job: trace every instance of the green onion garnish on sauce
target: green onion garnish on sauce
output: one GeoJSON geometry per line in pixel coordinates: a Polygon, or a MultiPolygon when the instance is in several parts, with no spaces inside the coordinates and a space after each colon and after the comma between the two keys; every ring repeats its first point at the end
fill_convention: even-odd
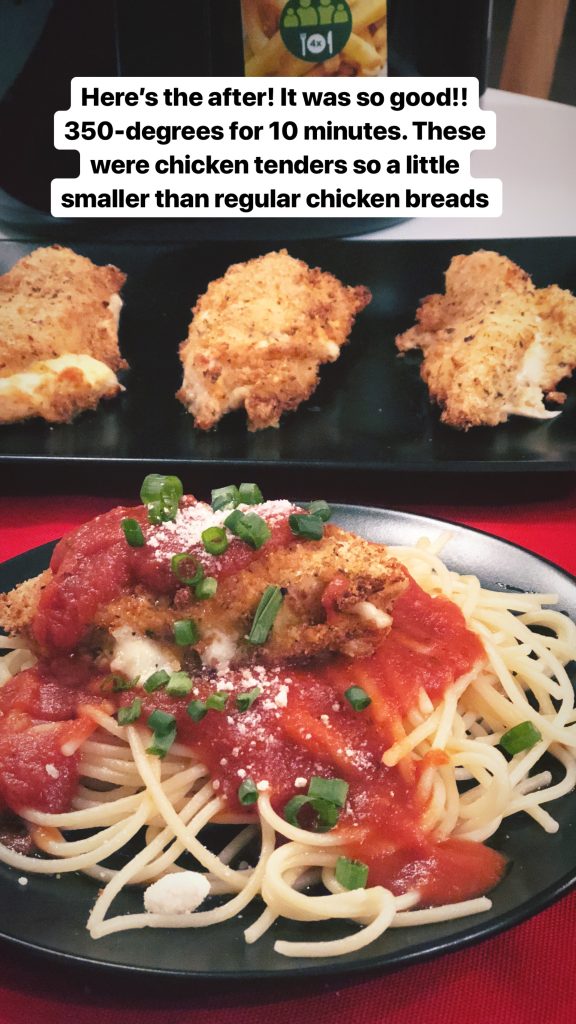
{"type": "Polygon", "coordinates": [[[161,758],[165,757],[175,741],[177,733],[176,726],[162,734],[154,732],[150,746],[146,750],[147,753],[161,758]]]}
{"type": "Polygon", "coordinates": [[[280,587],[275,585],[270,585],[264,590],[254,617],[251,629],[247,639],[252,645],[260,645],[265,643],[268,637],[283,600],[282,592],[280,587]]]}
{"type": "Polygon", "coordinates": [[[363,688],[358,686],[353,686],[345,691],[344,696],[353,709],[358,712],[366,709],[372,702],[371,698],[363,688]]]}
{"type": "Polygon", "coordinates": [[[345,780],[335,778],[311,777],[308,789],[308,795],[315,799],[322,799],[334,804],[341,809],[345,804],[349,787],[345,780]]]}
{"type": "Polygon", "coordinates": [[[205,600],[213,597],[217,593],[218,583],[215,577],[206,577],[196,584],[195,588],[195,595],[198,600],[205,600]]]}
{"type": "Polygon", "coordinates": [[[308,503],[308,511],[310,515],[320,518],[323,522],[327,522],[331,518],[332,510],[329,504],[323,500],[316,500],[308,503]]]}
{"type": "Polygon", "coordinates": [[[221,511],[229,508],[232,509],[238,505],[240,500],[239,491],[235,485],[230,485],[212,490],[211,495],[211,502],[213,511],[221,511]]]}
{"type": "Polygon", "coordinates": [[[224,710],[229,696],[226,691],[218,691],[208,696],[205,702],[206,710],[214,710],[220,712],[224,710]]]}
{"type": "Polygon", "coordinates": [[[322,539],[324,534],[324,522],[319,517],[305,513],[294,513],[289,516],[289,524],[292,534],[300,539],[317,541],[322,539]]]}
{"type": "Polygon", "coordinates": [[[226,519],[224,524],[232,533],[251,547],[256,550],[260,549],[263,545],[271,536],[271,531],[264,519],[255,513],[243,513],[239,509],[235,509],[226,519]]]}
{"type": "Polygon", "coordinates": [[[239,504],[243,504],[254,505],[262,503],[264,499],[261,491],[257,484],[253,483],[241,483],[239,489],[239,504]]]}
{"type": "Polygon", "coordinates": [[[121,526],[128,544],[132,547],[141,547],[145,545],[145,539],[140,525],[137,520],[130,518],[125,518],[121,520],[121,526]]]}
{"type": "Polygon", "coordinates": [[[241,784],[238,789],[238,798],[240,803],[246,806],[256,803],[258,796],[258,792],[255,782],[250,778],[246,778],[241,784]]]}
{"type": "Polygon", "coordinates": [[[228,549],[228,540],[225,529],[217,526],[207,528],[202,532],[201,537],[205,550],[210,554],[217,556],[222,554],[228,549]]]}
{"type": "Polygon", "coordinates": [[[195,621],[190,618],[185,620],[178,620],[173,623],[173,634],[176,643],[181,646],[191,646],[198,642],[199,638],[199,632],[198,627],[195,621]]]}
{"type": "Polygon", "coordinates": [[[130,680],[126,680],[121,676],[114,674],[109,677],[112,685],[112,691],[117,692],[128,691],[134,689],[138,683],[139,677],[134,678],[130,680]]]}
{"type": "Polygon", "coordinates": [[[177,476],[166,476],[159,474],[149,474],[144,480],[141,488],[140,495],[142,501],[148,508],[148,518],[151,523],[159,523],[174,520],[178,511],[179,502],[183,495],[183,485],[177,476]]]}
{"type": "Polygon", "coordinates": [[[236,706],[239,711],[243,712],[247,711],[261,694],[261,689],[257,686],[250,690],[237,695],[236,700],[236,706]]]}
{"type": "Polygon", "coordinates": [[[192,700],[187,708],[187,713],[194,722],[200,722],[205,716],[208,710],[204,702],[200,700],[192,700]]]}
{"type": "Polygon", "coordinates": [[[308,803],[317,816],[317,831],[327,831],[334,827],[338,822],[340,810],[345,804],[348,791],[348,784],[342,779],[328,779],[321,777],[312,777],[309,784],[307,795],[299,795],[292,798],[284,807],[284,817],[289,823],[298,828],[302,827],[298,819],[299,811],[308,803]]]}
{"type": "Polygon", "coordinates": [[[178,581],[188,586],[194,586],[202,580],[204,575],[203,567],[188,553],[180,553],[172,556],[171,561],[171,570],[178,581]]]}
{"type": "Polygon", "coordinates": [[[175,740],[177,729],[175,716],[157,709],[149,717],[147,721],[149,728],[153,730],[152,741],[146,752],[153,755],[163,758],[171,747],[175,740]]]}
{"type": "Polygon", "coordinates": [[[138,720],[142,712],[142,702],[140,698],[135,698],[131,704],[127,706],[119,708],[117,714],[117,721],[120,726],[126,726],[138,720]]]}
{"type": "Polygon", "coordinates": [[[169,674],[164,670],[158,670],[151,675],[143,684],[143,688],[146,692],[151,693],[164,686],[167,684],[170,678],[169,674]]]}
{"type": "Polygon", "coordinates": [[[191,692],[193,685],[192,681],[189,675],[183,671],[172,673],[166,686],[166,693],[175,697],[186,696],[191,692]]]}
{"type": "Polygon", "coordinates": [[[513,756],[518,753],[531,749],[536,743],[542,739],[542,735],[536,727],[530,721],[526,721],[517,725],[509,730],[501,737],[499,745],[509,754],[513,756]]]}
{"type": "Polygon", "coordinates": [[[360,861],[341,856],[336,860],[335,873],[336,880],[345,888],[349,890],[353,890],[361,888],[365,888],[368,877],[368,866],[360,861]]]}
{"type": "Polygon", "coordinates": [[[162,733],[168,731],[175,726],[176,722],[175,716],[156,708],[149,716],[147,722],[148,726],[155,732],[162,733]]]}

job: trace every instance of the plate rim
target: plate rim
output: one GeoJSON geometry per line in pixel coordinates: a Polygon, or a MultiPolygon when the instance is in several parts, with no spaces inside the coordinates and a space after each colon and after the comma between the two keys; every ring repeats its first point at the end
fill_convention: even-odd
{"type": "MultiPolygon", "coordinates": [[[[0,941],[50,962],[86,969],[123,975],[132,974],[153,980],[166,977],[185,982],[204,982],[232,981],[242,984],[255,980],[278,980],[283,982],[296,977],[319,978],[337,975],[342,977],[362,974],[387,973],[470,947],[509,930],[538,914],[576,889],[576,854],[573,865],[559,879],[532,895],[518,906],[482,923],[476,916],[469,919],[477,923],[456,934],[434,939],[432,946],[424,940],[396,951],[374,954],[358,961],[346,962],[346,958],[338,957],[328,961],[324,958],[297,965],[286,958],[286,965],[273,969],[265,968],[224,970],[219,968],[213,971],[146,966],[95,959],[68,951],[57,950],[7,933],[0,922],[0,941]]],[[[576,576],[556,563],[522,545],[481,529],[447,519],[402,510],[350,503],[330,502],[336,522],[339,513],[375,517],[386,516],[431,528],[451,527],[464,534],[476,535],[509,547],[558,572],[571,585],[576,588],[576,576]]],[[[60,537],[26,550],[0,563],[0,574],[15,568],[29,557],[49,557],[60,537]]],[[[0,890],[4,881],[0,876],[0,890]]]]}

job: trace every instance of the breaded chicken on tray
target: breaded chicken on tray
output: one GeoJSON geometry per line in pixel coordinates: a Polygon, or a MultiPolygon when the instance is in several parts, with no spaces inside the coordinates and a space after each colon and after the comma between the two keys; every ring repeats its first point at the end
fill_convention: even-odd
{"type": "Polygon", "coordinates": [[[397,337],[396,344],[401,354],[419,347],[424,355],[420,374],[428,386],[430,395],[442,408],[442,422],[461,429],[482,425],[492,426],[505,422],[511,414],[542,419],[557,416],[557,412],[548,410],[543,403],[546,398],[561,404],[567,396],[556,390],[560,381],[570,376],[576,366],[576,297],[555,285],[540,289],[535,288],[529,276],[509,259],[494,252],[480,251],[467,256],[460,255],[453,258],[446,274],[445,294],[434,294],[423,299],[417,312],[417,325],[397,337]]]}
{"type": "Polygon", "coordinates": [[[113,397],[122,389],[115,372],[128,366],[118,348],[118,321],[122,303],[119,294],[126,276],[114,266],[100,266],[68,249],[55,245],[37,249],[17,262],[0,280],[0,423],[9,423],[39,416],[50,422],[68,422],[83,410],[95,408],[101,399],[113,397]]]}
{"type": "Polygon", "coordinates": [[[369,290],[363,286],[347,287],[331,274],[293,258],[284,250],[231,266],[223,277],[211,283],[194,308],[187,340],[180,347],[184,373],[183,386],[176,395],[194,417],[196,427],[209,430],[228,412],[245,406],[250,431],[278,425],[282,413],[293,410],[313,393],[319,381],[319,368],[322,363],[335,361],[348,338],[357,314],[372,300],[369,290]]]}

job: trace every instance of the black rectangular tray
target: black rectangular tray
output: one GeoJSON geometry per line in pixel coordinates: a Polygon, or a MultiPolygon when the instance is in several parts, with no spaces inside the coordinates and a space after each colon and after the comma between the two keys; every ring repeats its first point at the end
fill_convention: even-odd
{"type": "MultiPolygon", "coordinates": [[[[99,263],[113,262],[128,274],[120,330],[120,346],[132,369],[124,377],[125,393],[68,425],[49,426],[40,420],[0,427],[0,462],[5,464],[77,465],[88,462],[148,467],[178,466],[251,469],[285,467],[320,474],[325,471],[476,472],[566,471],[576,469],[576,382],[567,384],[568,399],[560,417],[544,422],[516,418],[496,428],[476,428],[464,433],[442,425],[420,378],[417,357],[397,358],[394,335],[412,325],[419,298],[443,288],[443,274],[452,256],[488,247],[509,256],[531,274],[538,286],[554,283],[576,292],[576,238],[478,241],[406,242],[388,241],[290,241],[286,246],[291,254],[336,274],[344,283],[368,285],[374,301],[360,316],[339,361],[322,368],[320,386],[308,401],[282,419],[280,428],[248,433],[243,411],[226,416],[212,432],[200,432],[174,395],[182,380],[177,346],[186,337],[191,308],[210,280],[221,276],[229,265],[284,246],[282,242],[195,243],[191,244],[125,241],[74,243],[74,248],[99,263]]],[[[4,272],[35,243],[0,241],[0,271],[4,272]]]]}

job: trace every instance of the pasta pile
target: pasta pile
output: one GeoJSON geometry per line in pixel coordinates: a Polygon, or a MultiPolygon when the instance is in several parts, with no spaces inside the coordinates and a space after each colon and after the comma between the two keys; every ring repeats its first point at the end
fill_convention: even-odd
{"type": "MultiPolygon", "coordinates": [[[[380,885],[348,890],[336,880],[335,865],[341,851],[338,834],[311,832],[292,825],[274,811],[265,791],[258,798],[258,819],[228,812],[206,769],[189,748],[176,741],[163,761],[146,753],[150,732],[140,724],[122,727],[102,709],[90,709],[99,729],[82,746],[81,782],[70,813],[49,814],[26,810],[21,813],[43,858],[25,856],[0,845],[0,859],[17,870],[47,874],[82,871],[103,884],[87,924],[94,939],[133,928],[202,928],[235,917],[258,896],[264,902],[260,917],[244,932],[247,943],[256,942],[280,917],[310,923],[336,918],[357,924],[343,938],[315,942],[313,925],[307,942],[275,941],[275,952],[288,957],[344,956],[375,941],[389,928],[413,926],[481,913],[492,906],[487,896],[446,906],[420,909],[418,891],[396,896],[380,885]],[[125,886],[146,886],[168,873],[184,871],[179,859],[187,852],[206,875],[217,904],[195,912],[175,914],[140,912],[117,916],[110,912],[115,899],[125,886]],[[238,824],[238,834],[215,855],[203,842],[202,832],[208,824],[238,824]],[[118,871],[102,864],[143,830],[146,838],[138,853],[118,871]]],[[[556,601],[555,595],[494,592],[483,589],[477,578],[451,572],[437,555],[447,537],[433,543],[424,538],[414,548],[389,548],[427,593],[445,595],[460,607],[468,625],[483,641],[487,659],[483,667],[460,678],[435,707],[424,690],[404,723],[404,733],[383,755],[385,765],[428,759],[418,781],[426,807],[424,828],[439,838],[457,837],[480,842],[494,834],[506,817],[522,811],[550,834],[559,828],[547,805],[572,790],[576,783],[576,718],[573,686],[565,666],[576,657],[576,626],[566,615],[546,607],[556,601]],[[539,731],[538,743],[508,757],[498,745],[506,731],[528,721],[539,731]],[[544,754],[550,754],[556,769],[539,767],[544,754]],[[436,762],[429,755],[433,751],[443,752],[436,762]]],[[[3,658],[4,680],[30,662],[28,653],[18,648],[3,658]]]]}

